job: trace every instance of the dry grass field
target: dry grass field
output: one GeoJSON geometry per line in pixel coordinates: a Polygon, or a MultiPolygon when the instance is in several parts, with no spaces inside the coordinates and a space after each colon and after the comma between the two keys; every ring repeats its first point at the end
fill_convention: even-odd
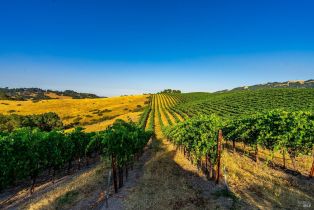
{"type": "Polygon", "coordinates": [[[137,122],[140,117],[140,114],[141,116],[142,112],[130,112],[128,113],[122,114],[112,119],[97,123],[89,125],[84,126],[86,132],[100,131],[105,129],[112,124],[114,124],[112,123],[118,119],[121,119],[127,121],[132,120],[130,121],[137,122]]]}
{"type": "Polygon", "coordinates": [[[137,95],[133,96],[125,96],[108,98],[92,99],[63,99],[43,100],[38,102],[28,101],[16,101],[0,100],[0,113],[5,114],[16,114],[23,115],[40,114],[48,112],[55,112],[60,116],[64,124],[67,125],[77,122],[84,127],[86,127],[88,131],[94,131],[105,128],[109,125],[116,119],[120,118],[125,120],[129,117],[134,121],[136,121],[144,106],[149,96],[145,95],[137,95]]]}
{"type": "Polygon", "coordinates": [[[51,98],[56,99],[71,99],[73,98],[69,96],[57,95],[56,93],[48,92],[50,93],[46,93],[45,95],[51,98]]]}
{"type": "Polygon", "coordinates": [[[224,175],[228,181],[229,186],[231,191],[235,194],[237,198],[243,200],[255,209],[305,209],[302,204],[309,204],[313,205],[314,201],[314,193],[313,195],[314,184],[313,180],[300,176],[294,176],[288,173],[278,170],[272,168],[263,163],[256,164],[253,160],[246,156],[235,153],[224,151],[222,157],[222,165],[224,169],[224,175]]]}
{"type": "Polygon", "coordinates": [[[106,185],[107,176],[105,176],[110,168],[110,164],[104,163],[98,163],[97,165],[67,178],[49,189],[39,191],[38,195],[31,199],[25,199],[25,203],[18,205],[17,209],[30,209],[34,210],[47,209],[73,209],[76,204],[77,208],[84,209],[83,206],[86,207],[93,204],[95,199],[97,200],[99,193],[103,191],[106,185]],[[92,200],[93,202],[89,201],[92,200]]]}

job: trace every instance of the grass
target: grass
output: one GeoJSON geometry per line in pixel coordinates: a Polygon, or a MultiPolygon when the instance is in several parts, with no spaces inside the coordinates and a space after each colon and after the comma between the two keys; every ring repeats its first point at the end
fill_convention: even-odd
{"type": "MultiPolygon", "coordinates": [[[[153,152],[150,159],[145,163],[143,175],[136,186],[129,191],[132,191],[125,200],[126,209],[219,209],[230,209],[234,202],[220,196],[214,197],[210,194],[218,188],[213,183],[206,180],[205,176],[200,173],[195,166],[190,163],[180,152],[177,152],[174,146],[165,140],[161,131],[160,124],[157,112],[155,112],[154,121],[157,139],[152,142],[153,152]]],[[[157,108],[158,104],[155,104],[155,108],[157,108]]],[[[158,99],[154,102],[158,103],[158,99]]]]}
{"type": "Polygon", "coordinates": [[[280,208],[285,209],[299,209],[299,202],[304,201],[314,203],[314,185],[313,181],[301,177],[293,176],[278,170],[273,169],[263,164],[257,164],[248,157],[235,153],[224,151],[222,158],[222,164],[226,169],[226,174],[224,174],[227,178],[230,189],[235,195],[248,203],[253,207],[263,209],[276,209],[280,208]]]}
{"type": "Polygon", "coordinates": [[[216,197],[220,197],[220,196],[232,198],[234,200],[238,199],[237,198],[232,192],[225,188],[218,190],[212,193],[212,195],[216,197]]]}
{"type": "MultiPolygon", "coordinates": [[[[282,154],[278,151],[271,153],[271,151],[264,149],[259,147],[259,151],[258,156],[259,156],[259,160],[263,162],[263,164],[267,164],[271,167],[274,163],[278,169],[280,166],[283,171],[283,159],[282,154]],[[270,157],[273,156],[273,158],[270,157]]],[[[312,165],[313,157],[310,155],[301,155],[296,158],[296,170],[302,174],[304,176],[308,176],[312,165]]],[[[246,145],[244,150],[244,145],[241,141],[241,143],[237,142],[236,145],[236,151],[240,153],[245,156],[250,157],[254,159],[255,157],[254,153],[254,149],[248,145],[246,145]]],[[[292,161],[288,154],[286,154],[286,169],[291,171],[295,170],[293,166],[292,161]]],[[[231,143],[232,142],[227,142],[227,144],[228,148],[232,148],[231,143]]]]}
{"type": "MultiPolygon", "coordinates": [[[[180,152],[176,151],[174,146],[161,137],[152,143],[153,153],[150,159],[145,163],[143,175],[136,186],[130,190],[131,192],[124,201],[125,209],[208,209],[230,209],[233,205],[233,200],[223,195],[212,196],[212,193],[220,190],[222,186],[218,185],[217,186],[212,182],[207,181],[205,176],[200,173],[195,166],[190,163],[180,152]]],[[[159,130],[159,125],[155,127],[159,130]]],[[[159,137],[160,132],[157,131],[159,137]]]]}
{"type": "Polygon", "coordinates": [[[115,120],[120,119],[128,121],[128,120],[132,120],[133,122],[137,122],[140,117],[141,113],[142,112],[127,112],[129,113],[121,114],[121,115],[110,120],[108,120],[98,123],[84,126],[86,132],[96,131],[103,130],[112,124],[115,120]]]}
{"type": "MultiPolygon", "coordinates": [[[[34,103],[31,101],[16,101],[0,100],[0,113],[9,114],[14,110],[16,114],[23,115],[39,114],[49,112],[54,112],[58,114],[61,118],[64,124],[67,125],[72,123],[77,119],[81,125],[86,125],[95,122],[101,118],[106,117],[110,118],[120,116],[125,119],[127,113],[132,118],[136,120],[138,118],[134,116],[137,115],[141,112],[141,110],[136,114],[130,113],[129,109],[130,110],[138,110],[139,106],[143,107],[149,96],[145,95],[138,95],[134,96],[125,96],[108,98],[92,99],[62,99],[44,100],[34,103]]],[[[95,131],[98,127],[103,128],[102,122],[100,126],[87,126],[89,131],[95,131]]]]}
{"type": "Polygon", "coordinates": [[[58,94],[51,92],[47,92],[49,93],[45,93],[45,95],[51,98],[56,99],[71,99],[73,98],[69,96],[57,95],[58,94]]]}
{"type": "Polygon", "coordinates": [[[58,209],[62,208],[67,205],[71,203],[78,197],[79,193],[77,190],[71,190],[73,191],[68,191],[68,192],[61,196],[57,199],[56,200],[56,208],[58,209]]]}
{"type": "Polygon", "coordinates": [[[89,202],[90,200],[94,201],[98,196],[105,185],[106,179],[104,175],[110,168],[110,164],[106,162],[100,163],[93,167],[83,172],[73,176],[68,180],[53,189],[46,192],[42,192],[39,196],[31,200],[22,207],[20,208],[26,209],[30,209],[34,210],[41,209],[71,209],[75,206],[79,204],[81,206],[90,206],[89,202]]]}
{"type": "Polygon", "coordinates": [[[161,140],[157,140],[153,145],[154,154],[151,158],[145,165],[144,170],[144,174],[137,186],[132,190],[132,192],[125,201],[125,205],[127,209],[181,209],[184,207],[190,207],[186,201],[193,200],[198,200],[198,193],[188,185],[186,178],[181,174],[182,170],[173,159],[175,152],[167,149],[164,144],[162,144],[161,140]]]}

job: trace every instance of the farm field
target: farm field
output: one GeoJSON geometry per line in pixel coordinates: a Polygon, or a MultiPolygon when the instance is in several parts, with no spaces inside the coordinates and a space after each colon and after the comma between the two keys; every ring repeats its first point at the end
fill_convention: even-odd
{"type": "MultiPolygon", "coordinates": [[[[251,139],[244,135],[242,140],[238,138],[233,146],[232,137],[229,132],[236,120],[249,119],[257,113],[272,114],[276,114],[300,112],[302,121],[313,113],[314,94],[313,89],[278,89],[274,90],[238,91],[223,93],[204,93],[170,94],[166,93],[154,94],[149,98],[145,96],[134,96],[133,100],[124,98],[121,103],[115,98],[102,109],[120,110],[120,115],[105,121],[85,126],[85,132],[100,131],[105,129],[117,119],[132,120],[149,132],[154,131],[152,139],[140,162],[141,166],[134,169],[135,177],[125,180],[129,187],[120,189],[115,195],[112,187],[109,201],[109,209],[141,209],[145,208],[158,209],[298,209],[304,204],[314,203],[314,181],[308,177],[313,161],[311,153],[299,154],[294,158],[290,158],[287,152],[285,162],[283,162],[282,150],[271,150],[263,147],[263,144],[252,144],[251,139]],[[218,172],[217,159],[218,152],[216,141],[220,138],[217,131],[221,127],[223,131],[221,142],[219,184],[215,184],[218,172]],[[141,111],[135,112],[128,111],[136,108],[141,104],[141,111]],[[133,107],[126,110],[122,108],[127,105],[133,107]],[[256,148],[258,148],[258,163],[256,159],[256,148]],[[277,109],[281,111],[271,111],[277,109]]],[[[33,198],[12,206],[33,209],[66,209],[88,208],[105,209],[104,192],[110,169],[110,163],[108,159],[86,170],[70,176],[70,180],[61,181],[56,187],[49,185],[48,190],[43,190],[39,187],[39,195],[33,194],[33,198]]],[[[100,103],[94,101],[105,99],[87,99],[100,109],[100,103]]],[[[96,108],[89,107],[85,112],[96,108]]],[[[21,193],[28,193],[24,189],[21,193]]],[[[238,133],[242,135],[242,129],[238,133]]]]}
{"type": "MultiPolygon", "coordinates": [[[[278,152],[272,153],[268,150],[264,150],[260,148],[259,155],[260,160],[265,160],[258,163],[254,161],[254,149],[247,145],[237,143],[235,152],[233,151],[232,146],[228,141],[223,141],[224,148],[221,159],[223,171],[223,175],[230,190],[230,193],[224,193],[221,188],[214,186],[210,186],[211,189],[203,189],[199,186],[200,179],[192,181],[189,179],[184,181],[191,188],[190,197],[181,199],[181,208],[204,209],[220,208],[253,209],[274,209],[278,208],[289,209],[298,209],[302,203],[308,204],[314,202],[314,196],[313,192],[314,184],[313,180],[307,178],[312,165],[313,159],[311,155],[297,157],[297,170],[302,173],[298,175],[288,172],[294,170],[292,161],[287,158],[285,168],[290,170],[282,170],[282,155],[278,152]],[[185,200],[201,199],[199,203],[193,206],[190,202],[184,203],[185,200]],[[225,205],[215,200],[217,193],[220,199],[229,199],[230,204],[225,200],[225,205]],[[195,198],[194,190],[198,190],[202,191],[201,196],[195,198]],[[274,156],[270,165],[266,163],[272,155],[274,156]]],[[[173,208],[172,203],[171,196],[175,196],[178,203],[179,201],[175,194],[179,192],[175,190],[171,191],[170,183],[165,180],[169,177],[176,177],[175,179],[183,179],[184,175],[177,177],[174,172],[169,172],[161,157],[170,151],[174,154],[167,160],[169,165],[174,161],[181,171],[180,173],[184,174],[188,171],[193,171],[195,176],[204,177],[204,172],[198,168],[196,163],[192,164],[186,162],[190,158],[183,155],[181,150],[176,149],[167,139],[167,126],[183,122],[183,119],[187,119],[197,113],[191,114],[194,104],[198,104],[203,103],[203,107],[196,110],[204,114],[208,114],[205,105],[211,108],[211,103],[205,104],[209,101],[221,105],[220,115],[231,117],[230,113],[234,108],[227,109],[226,106],[229,99],[225,93],[215,94],[212,99],[211,94],[197,93],[191,94],[158,94],[153,96],[152,100],[152,110],[154,110],[154,126],[157,139],[161,142],[162,148],[147,168],[147,176],[143,178],[143,182],[137,187],[135,187],[135,193],[130,196],[130,201],[126,200],[127,206],[145,207],[139,200],[151,191],[149,189],[160,189],[156,193],[156,197],[146,197],[151,205],[163,203],[164,208],[173,208]],[[162,186],[149,180],[156,180],[160,183],[168,183],[170,186],[162,186]],[[167,171],[167,176],[162,178],[163,171],[167,171]],[[162,192],[170,193],[165,196],[162,195],[162,192]],[[226,95],[225,102],[220,100],[226,95]],[[157,175],[150,173],[152,169],[157,175]],[[155,169],[150,168],[156,163],[155,169]],[[189,107],[193,107],[184,109],[181,107],[189,107]],[[216,96],[219,100],[214,100],[216,96]]],[[[265,111],[269,109],[280,108],[291,110],[311,110],[313,107],[313,90],[296,90],[296,92],[289,90],[277,90],[265,97],[264,92],[258,93],[244,93],[240,92],[237,103],[243,105],[242,109],[246,109],[244,103],[251,100],[247,95],[254,95],[255,102],[252,103],[261,110],[265,111]],[[293,101],[297,99],[306,102],[301,105],[293,101]],[[279,94],[279,98],[274,95],[279,94]],[[269,104],[267,102],[274,102],[269,104]]],[[[184,197],[185,190],[178,187],[178,189],[184,197]]],[[[230,95],[235,99],[237,93],[231,93],[230,95]]],[[[243,115],[248,114],[247,110],[243,115]]],[[[254,110],[247,109],[251,112],[254,110]]]]}
{"type": "Polygon", "coordinates": [[[7,115],[12,114],[25,115],[40,114],[48,112],[54,112],[59,115],[62,121],[65,126],[73,124],[77,125],[84,126],[90,131],[96,131],[104,128],[112,123],[113,121],[121,116],[122,119],[127,119],[128,116],[136,121],[142,110],[148,100],[148,95],[137,95],[135,96],[125,96],[109,98],[89,99],[62,99],[42,100],[37,102],[29,101],[18,101],[0,100],[0,113],[7,115]]]}
{"type": "Polygon", "coordinates": [[[185,1],[180,0],[134,1],[2,1],[0,8],[1,31],[0,50],[0,210],[310,210],[314,209],[314,13],[314,1],[307,0],[293,1],[219,1],[215,0],[185,1]]]}
{"type": "Polygon", "coordinates": [[[233,91],[221,93],[192,93],[182,94],[175,96],[180,103],[175,108],[191,116],[198,114],[215,114],[224,118],[233,118],[245,115],[253,114],[258,112],[276,109],[282,109],[288,111],[296,111],[301,110],[314,112],[314,89],[311,88],[307,89],[294,89],[263,89],[252,91],[245,90],[241,91],[233,91]]]}

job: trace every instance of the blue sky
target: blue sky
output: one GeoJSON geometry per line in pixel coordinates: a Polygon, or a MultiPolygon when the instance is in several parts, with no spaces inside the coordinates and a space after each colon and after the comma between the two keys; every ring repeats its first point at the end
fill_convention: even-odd
{"type": "Polygon", "coordinates": [[[196,91],[213,91],[245,85],[275,81],[282,81],[298,79],[314,79],[314,2],[310,0],[262,0],[251,1],[237,0],[193,1],[181,0],[137,1],[117,0],[113,1],[95,0],[26,0],[5,0],[0,3],[0,86],[19,87],[38,87],[62,90],[67,89],[91,92],[106,96],[158,91],[167,88],[180,89],[187,92],[196,91]]]}

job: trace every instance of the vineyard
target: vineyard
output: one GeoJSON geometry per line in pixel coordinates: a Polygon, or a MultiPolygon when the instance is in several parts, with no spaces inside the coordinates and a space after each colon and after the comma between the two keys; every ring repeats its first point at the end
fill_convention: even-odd
{"type": "Polygon", "coordinates": [[[177,96],[179,101],[182,102],[175,108],[185,113],[189,116],[200,114],[215,114],[224,118],[234,118],[239,116],[250,115],[258,112],[269,111],[275,109],[282,109],[286,111],[297,111],[301,110],[314,112],[314,89],[260,89],[262,90],[250,91],[234,91],[223,93],[195,93],[181,94],[177,96]]]}
{"type": "MultiPolygon", "coordinates": [[[[52,181],[56,172],[66,167],[67,172],[71,170],[73,162],[77,162],[77,167],[79,171],[83,162],[88,165],[89,160],[101,155],[105,158],[111,158],[113,169],[114,172],[117,165],[119,171],[120,187],[123,185],[123,173],[122,168],[128,168],[128,165],[133,161],[134,155],[138,154],[144,147],[152,134],[150,132],[146,132],[141,128],[134,124],[130,124],[118,119],[114,124],[104,131],[96,133],[85,133],[82,128],[78,128],[69,133],[65,133],[56,131],[47,132],[36,129],[24,128],[16,130],[10,133],[2,133],[0,136],[0,148],[2,152],[0,155],[0,167],[1,171],[0,182],[0,190],[8,186],[13,185],[17,182],[28,178],[29,176],[32,180],[32,185],[30,189],[31,194],[34,190],[37,177],[46,170],[53,170],[52,181]]],[[[117,187],[116,174],[114,174],[115,182],[115,189],[117,192],[117,187]]]]}
{"type": "Polygon", "coordinates": [[[116,1],[104,0],[90,1],[34,0],[28,1],[0,0],[0,70],[1,74],[0,97],[0,210],[239,210],[314,210],[314,0],[289,1],[239,1],[199,0],[116,1]]]}
{"type": "MultiPolygon", "coordinates": [[[[6,151],[0,154],[0,188],[4,189],[29,180],[29,191],[33,194],[38,178],[45,176],[47,180],[53,182],[57,174],[66,174],[77,171],[89,164],[100,162],[104,163],[112,173],[112,191],[117,194],[123,186],[129,175],[129,171],[141,156],[149,140],[151,145],[162,144],[155,158],[175,151],[176,161],[183,162],[181,156],[191,165],[183,167],[196,168],[197,173],[226,187],[229,191],[226,196],[231,196],[233,203],[238,202],[235,195],[229,194],[235,192],[239,196],[250,200],[256,190],[265,197],[273,197],[271,193],[275,188],[280,195],[277,201],[266,205],[273,207],[274,203],[280,206],[285,206],[285,196],[290,197],[297,192],[298,199],[303,196],[306,201],[311,201],[311,191],[314,172],[313,152],[314,138],[314,89],[263,89],[254,91],[243,90],[219,93],[189,93],[183,94],[175,92],[154,94],[149,97],[145,96],[146,101],[135,123],[116,120],[105,128],[96,132],[89,132],[79,127],[65,132],[61,130],[42,130],[34,128],[19,128],[10,132],[4,131],[0,133],[0,151],[6,151]],[[292,187],[294,191],[283,192],[280,183],[287,183],[285,176],[293,176],[288,179],[293,179],[292,187]],[[259,188],[252,190],[248,190],[243,186],[238,185],[243,177],[251,181],[247,185],[254,183],[259,188]],[[258,172],[262,178],[254,178],[258,172]],[[278,179],[268,174],[277,174],[278,179]],[[266,180],[275,180],[274,183],[266,180]],[[266,183],[271,186],[264,187],[266,183]]],[[[165,165],[161,166],[164,162],[159,159],[155,160],[157,165],[149,169],[162,174],[166,172],[174,179],[181,173],[171,175],[173,164],[168,157],[165,165]]],[[[140,199],[143,195],[143,184],[139,186],[137,193],[140,199]]],[[[163,176],[153,177],[164,183],[163,176]]],[[[179,193],[172,187],[173,193],[179,193]]],[[[146,172],[151,176],[155,173],[146,172]]],[[[187,197],[191,192],[187,190],[187,197]]],[[[261,207],[261,203],[254,206],[261,207]]],[[[182,192],[186,188],[180,188],[182,192]]],[[[164,187],[168,188],[167,183],[164,187]]]]}
{"type": "MultiPolygon", "coordinates": [[[[201,163],[204,158],[211,166],[211,161],[215,162],[217,154],[217,139],[218,131],[222,130],[226,140],[232,141],[232,148],[235,152],[236,142],[241,142],[247,148],[243,152],[247,154],[253,150],[255,161],[258,161],[259,147],[264,159],[274,164],[278,158],[278,154],[282,157],[279,165],[285,169],[287,168],[287,155],[292,165],[292,170],[299,172],[296,165],[296,159],[301,156],[306,163],[305,165],[303,160],[300,165],[304,166],[299,169],[308,175],[313,176],[313,164],[310,163],[314,142],[314,89],[272,89],[270,90],[244,91],[236,91],[224,93],[213,93],[161,94],[153,95],[150,110],[150,119],[154,114],[155,118],[156,133],[160,136],[165,136],[176,145],[183,147],[184,154],[188,153],[188,158],[201,163]]],[[[228,141],[225,142],[227,147],[228,141]]]]}
{"type": "MultiPolygon", "coordinates": [[[[213,93],[161,94],[153,95],[150,107],[149,119],[145,127],[152,129],[152,117],[154,116],[154,128],[157,138],[166,139],[176,146],[177,151],[181,153],[203,173],[210,179],[223,182],[223,177],[227,175],[225,170],[238,170],[233,168],[234,163],[228,158],[237,154],[244,158],[248,158],[257,165],[253,167],[262,167],[266,172],[265,166],[299,177],[313,177],[314,173],[313,151],[314,139],[314,117],[313,113],[314,107],[314,91],[310,89],[270,89],[272,90],[244,91],[238,91],[223,93],[213,93]],[[219,130],[223,136],[219,137],[219,130]]],[[[294,195],[288,193],[287,197],[294,195]]],[[[239,158],[235,155],[234,159],[239,158]]],[[[313,185],[310,181],[309,186],[313,185]]],[[[307,187],[305,191],[309,192],[307,187]]]]}

